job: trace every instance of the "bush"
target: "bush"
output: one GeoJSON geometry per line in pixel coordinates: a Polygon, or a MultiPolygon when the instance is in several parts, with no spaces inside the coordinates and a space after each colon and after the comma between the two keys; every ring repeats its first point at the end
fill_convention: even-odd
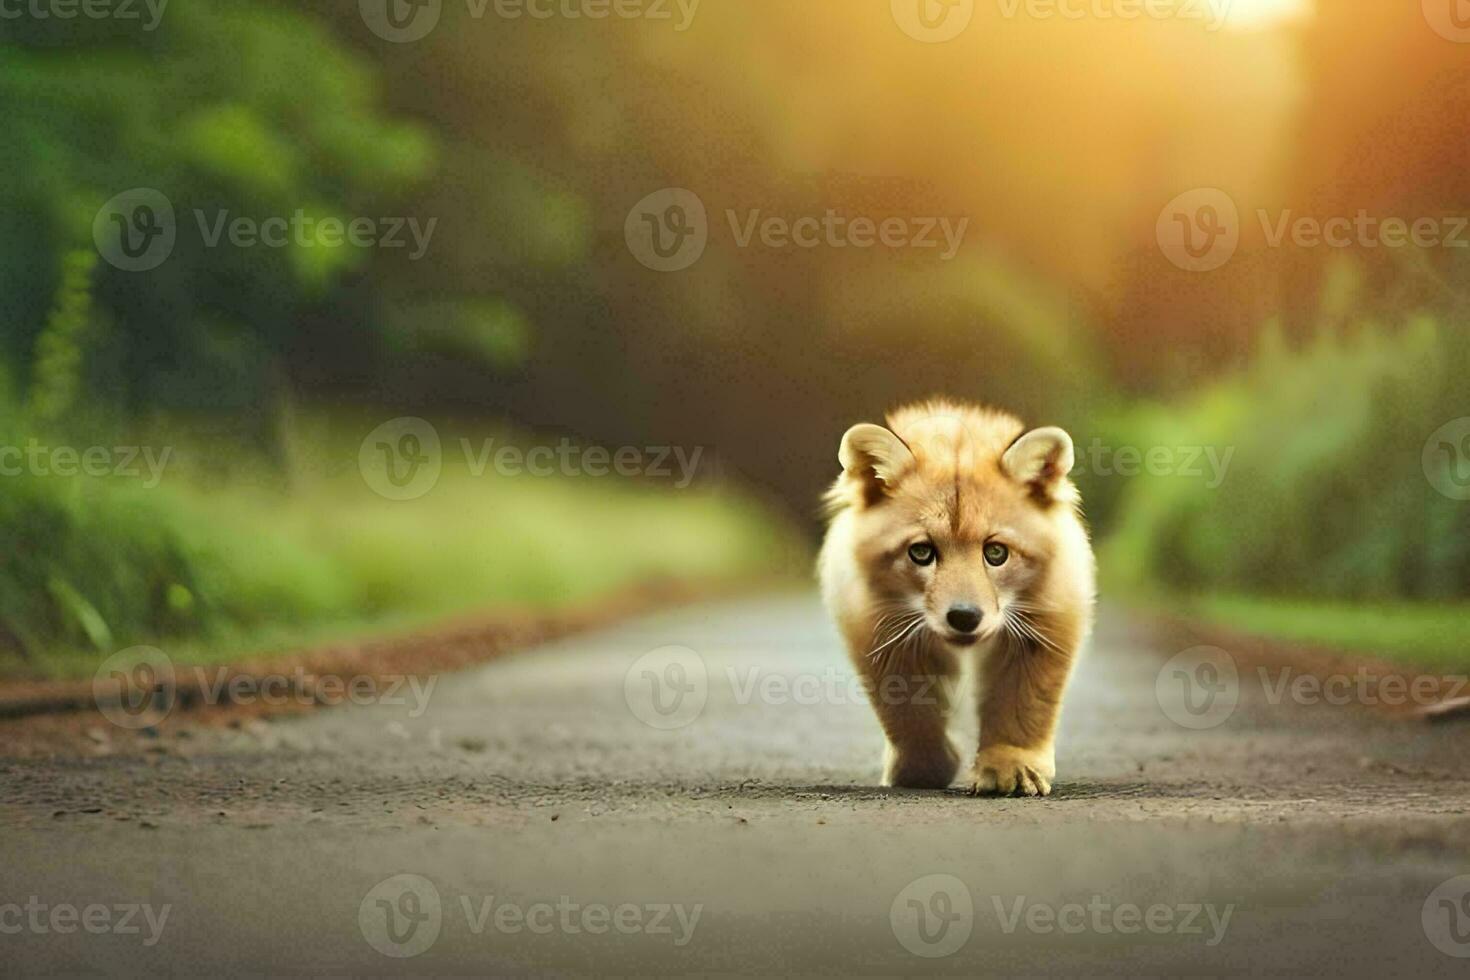
{"type": "Polygon", "coordinates": [[[1462,336],[1420,316],[1391,332],[1367,323],[1346,329],[1324,328],[1314,341],[1293,351],[1270,329],[1253,364],[1239,375],[1216,383],[1179,406],[1137,408],[1112,423],[1112,442],[1142,447],[1199,445],[1234,451],[1226,477],[1216,490],[1198,478],[1140,475],[1120,489],[1103,563],[1115,582],[1192,591],[1204,590],[1305,597],[1434,599],[1461,596],[1470,577],[1470,505],[1435,491],[1423,468],[1426,441],[1441,425],[1466,414],[1470,348],[1462,336]]]}
{"type": "MultiPolygon", "coordinates": [[[[420,500],[391,501],[372,493],[357,470],[358,442],[370,426],[308,413],[292,442],[309,465],[284,476],[264,455],[234,443],[193,444],[174,423],[144,440],[174,451],[161,483],[126,477],[24,473],[0,477],[0,531],[8,547],[0,562],[0,672],[19,657],[30,662],[27,673],[85,673],[108,652],[140,643],[164,646],[173,656],[211,660],[278,647],[290,648],[344,632],[409,625],[484,607],[551,608],[654,581],[730,579],[796,567],[794,540],[762,508],[717,486],[678,491],[609,480],[473,475],[450,453],[437,486],[420,500]]],[[[26,447],[32,430],[0,425],[0,447],[26,447]]],[[[40,446],[80,445],[60,437],[34,436],[40,446]]]]}

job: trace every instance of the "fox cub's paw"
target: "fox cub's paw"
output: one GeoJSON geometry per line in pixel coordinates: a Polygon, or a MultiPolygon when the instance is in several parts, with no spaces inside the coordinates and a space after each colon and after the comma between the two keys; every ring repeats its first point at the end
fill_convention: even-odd
{"type": "Polygon", "coordinates": [[[1055,773],[1054,755],[1050,748],[1043,750],[1029,750],[1011,746],[999,745],[985,748],[978,753],[971,775],[971,793],[977,795],[983,794],[1029,796],[1046,796],[1050,794],[1055,773]]]}
{"type": "Polygon", "coordinates": [[[889,743],[885,754],[884,767],[884,785],[899,788],[930,789],[946,789],[952,784],[960,768],[962,759],[959,748],[949,739],[919,746],[907,746],[901,750],[889,743]]]}

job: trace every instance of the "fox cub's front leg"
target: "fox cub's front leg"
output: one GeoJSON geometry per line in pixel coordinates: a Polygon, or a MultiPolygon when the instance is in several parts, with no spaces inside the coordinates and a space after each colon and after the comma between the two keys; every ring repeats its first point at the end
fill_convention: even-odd
{"type": "Polygon", "coordinates": [[[920,649],[906,651],[889,662],[866,663],[864,672],[869,688],[869,696],[885,735],[886,744],[883,761],[883,784],[892,787],[939,789],[947,788],[954,782],[962,763],[962,752],[948,733],[955,679],[955,664],[941,652],[920,649]]]}
{"type": "Polygon", "coordinates": [[[1063,694],[1072,666],[1072,658],[1033,646],[1006,643],[991,653],[981,669],[981,733],[978,751],[971,774],[971,792],[978,794],[1049,796],[1055,776],[1055,732],[1063,694]]]}

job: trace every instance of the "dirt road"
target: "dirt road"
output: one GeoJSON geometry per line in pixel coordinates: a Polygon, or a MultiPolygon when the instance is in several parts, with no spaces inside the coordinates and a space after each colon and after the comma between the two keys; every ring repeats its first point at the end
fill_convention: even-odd
{"type": "Polygon", "coordinates": [[[1466,975],[1470,961],[1470,851],[1470,728],[1392,722],[1356,708],[1320,707],[1251,668],[1234,680],[1200,659],[1180,658],[1108,611],[1064,713],[1056,793],[1048,800],[1001,800],[877,789],[878,732],[815,600],[800,596],[685,608],[505,659],[372,704],[154,740],[95,758],[0,760],[0,962],[5,972],[529,973],[1139,974],[1257,972],[1282,975],[1466,975]]]}

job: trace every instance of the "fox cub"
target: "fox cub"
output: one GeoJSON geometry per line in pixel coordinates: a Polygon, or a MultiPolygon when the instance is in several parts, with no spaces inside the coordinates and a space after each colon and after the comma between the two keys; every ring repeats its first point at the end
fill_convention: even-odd
{"type": "Polygon", "coordinates": [[[1031,429],[1005,412],[935,400],[894,411],[883,426],[861,423],[846,431],[838,452],[843,471],[826,496],[831,521],[818,563],[824,600],[868,689],[886,739],[883,783],[897,787],[946,788],[955,781],[962,759],[948,727],[962,657],[973,649],[979,660],[980,739],[966,782],[972,792],[1046,797],[1055,778],[1054,739],[1064,690],[1091,625],[1095,590],[1094,558],[1069,473],[1075,460],[1071,438],[1059,428],[1031,429]]]}

